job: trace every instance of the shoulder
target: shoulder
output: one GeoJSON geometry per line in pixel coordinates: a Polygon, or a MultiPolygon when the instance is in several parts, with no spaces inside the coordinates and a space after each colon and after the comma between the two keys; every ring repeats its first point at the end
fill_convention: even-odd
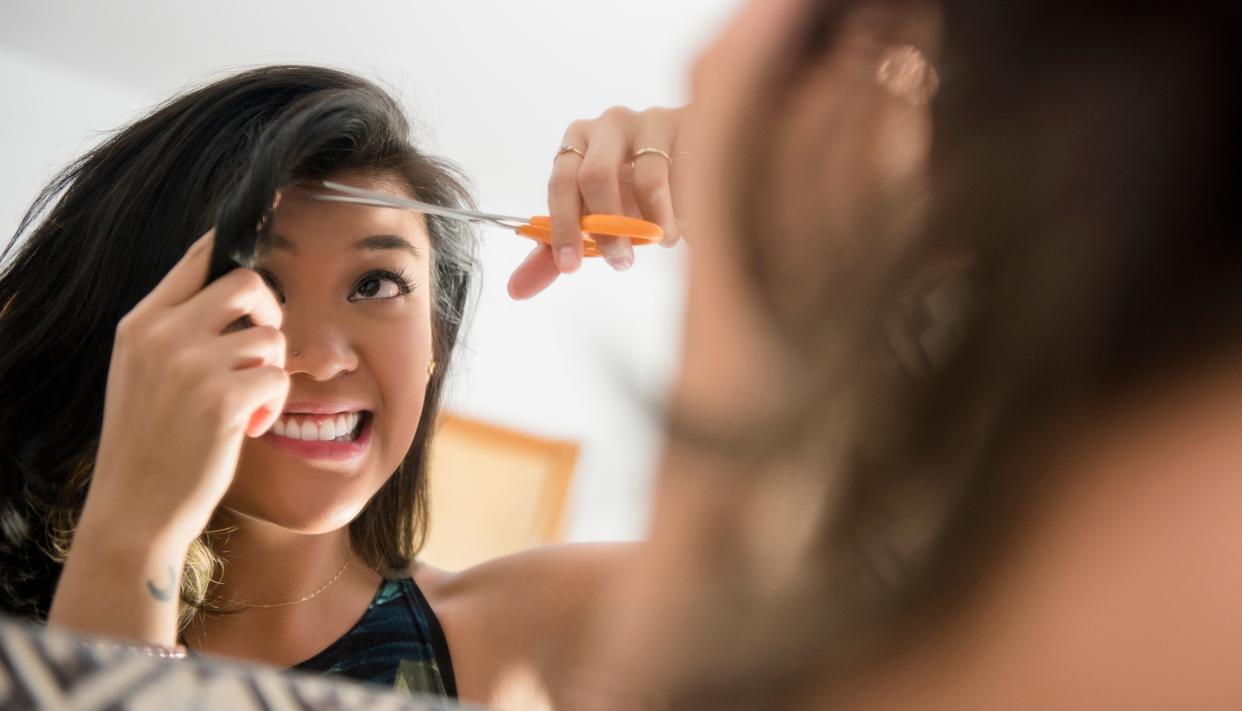
{"type": "Polygon", "coordinates": [[[447,612],[467,610],[477,618],[504,617],[520,623],[532,617],[556,617],[590,602],[635,554],[641,543],[588,543],[545,546],[491,560],[459,572],[445,571],[420,563],[412,571],[415,580],[439,617],[441,608],[447,612]]]}
{"type": "Polygon", "coordinates": [[[549,684],[557,683],[552,677],[570,667],[588,641],[595,615],[606,603],[613,576],[620,574],[642,544],[630,543],[550,545],[496,559],[459,572],[447,572],[419,563],[411,572],[445,630],[461,695],[465,700],[490,702],[506,675],[517,671],[534,674],[549,684]]]}
{"type": "Polygon", "coordinates": [[[494,559],[458,572],[441,570],[418,562],[412,569],[416,581],[430,600],[434,598],[444,602],[465,597],[490,596],[508,597],[515,592],[514,585],[521,589],[532,587],[541,596],[547,593],[545,584],[553,581],[574,587],[593,587],[631,557],[640,544],[636,543],[579,543],[543,546],[494,559]]]}

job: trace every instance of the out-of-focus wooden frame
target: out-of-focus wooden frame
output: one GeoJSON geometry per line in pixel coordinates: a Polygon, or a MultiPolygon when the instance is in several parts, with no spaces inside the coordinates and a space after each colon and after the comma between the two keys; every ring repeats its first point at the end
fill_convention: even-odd
{"type": "MultiPolygon", "coordinates": [[[[535,503],[533,512],[518,510],[515,515],[523,517],[519,527],[527,531],[524,540],[507,540],[493,551],[483,551],[488,555],[499,555],[537,545],[561,541],[564,509],[580,448],[577,443],[535,436],[458,415],[444,415],[433,438],[430,462],[431,527],[426,551],[428,563],[459,567],[481,562],[477,555],[464,557],[453,549],[453,542],[444,540],[464,519],[484,526],[490,514],[503,519],[512,509],[506,510],[506,502],[481,490],[477,500],[469,501],[470,511],[462,511],[461,481],[475,480],[484,488],[490,478],[505,475],[491,470],[496,460],[512,459],[521,476],[531,479],[535,503]],[[437,480],[454,487],[451,501],[437,503],[437,480]],[[471,471],[476,468],[470,460],[475,447],[480,451],[480,465],[488,471],[471,471]],[[453,477],[451,484],[440,477],[453,477]],[[454,471],[444,471],[444,467],[452,467],[454,471]],[[437,562],[437,555],[445,559],[437,562]]],[[[506,519],[505,526],[513,529],[516,520],[506,519]]]]}

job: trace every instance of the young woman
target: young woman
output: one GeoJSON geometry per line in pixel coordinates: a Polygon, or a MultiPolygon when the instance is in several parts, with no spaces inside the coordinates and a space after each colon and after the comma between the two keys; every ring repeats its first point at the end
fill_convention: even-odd
{"type": "MultiPolygon", "coordinates": [[[[74,163],[44,191],[10,245],[0,287],[0,597],[5,612],[81,631],[114,635],[163,653],[176,647],[283,666],[336,673],[416,691],[488,702],[509,675],[535,675],[553,690],[570,671],[592,602],[623,549],[594,546],[541,550],[449,575],[416,561],[426,525],[425,456],[472,278],[474,238],[456,222],[383,208],[315,201],[323,178],[448,206],[470,202],[455,169],[411,146],[401,108],[378,88],[350,74],[317,67],[282,66],[248,70],[173,99],[74,163]],[[205,286],[218,224],[232,228],[261,197],[257,232],[265,236],[254,259],[205,286]]],[[[575,124],[557,161],[553,207],[557,252],[538,248],[513,277],[511,292],[527,298],[579,263],[582,248],[576,220],[581,211],[631,210],[676,229],[667,191],[631,192],[617,176],[606,191],[579,190],[567,170],[668,182],[669,164],[660,155],[631,155],[644,146],[672,153],[675,113],[611,111],[597,121],[575,124]]],[[[633,258],[627,242],[603,244],[610,263],[625,269],[633,258]]]]}

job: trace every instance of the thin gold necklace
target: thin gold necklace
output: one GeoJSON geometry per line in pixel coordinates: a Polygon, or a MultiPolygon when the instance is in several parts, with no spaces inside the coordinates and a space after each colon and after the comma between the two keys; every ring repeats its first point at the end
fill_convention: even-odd
{"type": "Polygon", "coordinates": [[[317,596],[338,580],[347,568],[352,558],[351,552],[347,550],[347,555],[344,564],[338,572],[327,582],[315,591],[303,597],[296,600],[286,602],[270,604],[255,604],[240,602],[232,599],[224,598],[225,602],[243,609],[250,609],[254,608],[263,609],[278,608],[298,604],[309,600],[317,596]]]}

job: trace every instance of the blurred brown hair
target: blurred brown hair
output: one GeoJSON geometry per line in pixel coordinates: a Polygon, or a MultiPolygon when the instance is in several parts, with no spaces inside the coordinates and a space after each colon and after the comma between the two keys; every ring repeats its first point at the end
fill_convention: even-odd
{"type": "Polygon", "coordinates": [[[1238,164],[1238,82],[1231,61],[1240,25],[1237,9],[1215,2],[1007,2],[948,0],[934,5],[899,2],[809,2],[798,33],[768,66],[742,125],[732,198],[747,275],[784,348],[788,407],[758,427],[728,413],[674,413],[671,451],[719,462],[719,472],[781,512],[768,528],[743,525],[729,515],[703,525],[701,603],[669,645],[663,688],[677,708],[780,707],[782,698],[864,665],[970,601],[970,590],[1005,547],[1043,485],[1038,457],[1065,417],[1236,353],[1242,344],[1242,251],[1235,220],[1239,199],[1229,175],[1238,164]],[[882,125],[888,105],[927,97],[895,93],[879,67],[911,46],[937,68],[923,79],[931,97],[930,161],[920,170],[885,178],[882,125]],[[773,575],[769,569],[793,560],[796,573],[773,575]],[[861,74],[823,70],[827,64],[865,69],[861,74]]]}

